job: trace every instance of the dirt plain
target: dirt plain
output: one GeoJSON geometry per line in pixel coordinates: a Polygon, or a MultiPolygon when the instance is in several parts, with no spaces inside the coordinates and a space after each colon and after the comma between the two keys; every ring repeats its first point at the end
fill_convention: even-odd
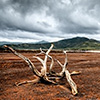
{"type": "MultiPolygon", "coordinates": [[[[77,96],[73,96],[71,93],[69,84],[67,83],[66,79],[61,80],[60,83],[62,86],[66,87],[66,90],[62,88],[57,85],[40,83],[32,84],[25,84],[17,87],[15,84],[16,82],[20,82],[28,80],[32,80],[36,78],[34,74],[31,71],[27,64],[23,60],[11,53],[0,53],[0,100],[100,100],[100,53],[68,53],[68,69],[70,72],[75,71],[81,71],[81,74],[79,75],[72,76],[73,80],[74,80],[78,87],[79,94],[77,96]]],[[[33,56],[37,53],[27,52],[23,52],[25,53],[20,53],[22,54],[30,59],[39,70],[41,65],[36,59],[35,59],[31,56],[33,56]]],[[[50,53],[50,55],[57,59],[63,63],[64,63],[64,57],[63,53],[50,53]]],[[[57,72],[59,72],[61,69],[57,63],[55,62],[53,69],[57,72]]],[[[42,58],[45,56],[43,55],[38,55],[42,58]]],[[[50,63],[50,60],[48,60],[48,67],[50,63]]]]}

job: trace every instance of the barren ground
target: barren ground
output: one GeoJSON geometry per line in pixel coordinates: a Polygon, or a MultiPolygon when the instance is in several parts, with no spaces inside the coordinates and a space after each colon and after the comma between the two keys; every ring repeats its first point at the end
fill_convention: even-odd
{"type": "MultiPolygon", "coordinates": [[[[77,71],[81,71],[82,72],[80,75],[72,76],[73,79],[76,83],[78,87],[79,94],[77,96],[73,96],[71,93],[70,88],[66,80],[66,79],[61,80],[62,87],[63,86],[67,88],[66,90],[65,90],[57,85],[49,84],[38,83],[36,84],[26,84],[16,87],[15,84],[16,82],[20,82],[28,80],[31,80],[36,78],[34,74],[31,71],[27,64],[23,60],[11,53],[0,53],[0,100],[100,100],[100,53],[68,53],[68,62],[69,62],[68,66],[68,70],[71,72],[75,70],[77,71]]],[[[31,53],[27,52],[29,53],[21,53],[32,60],[37,68],[40,69],[38,68],[42,65],[35,59],[31,57],[34,55],[35,55],[35,53],[31,53]]],[[[58,59],[63,63],[64,61],[64,55],[61,53],[51,53],[52,56],[58,59]]],[[[60,71],[60,67],[55,62],[54,69],[56,71],[60,71]]],[[[50,64],[50,60],[48,60],[48,65],[50,64]]],[[[43,55],[40,55],[41,58],[43,58],[43,55]]]]}

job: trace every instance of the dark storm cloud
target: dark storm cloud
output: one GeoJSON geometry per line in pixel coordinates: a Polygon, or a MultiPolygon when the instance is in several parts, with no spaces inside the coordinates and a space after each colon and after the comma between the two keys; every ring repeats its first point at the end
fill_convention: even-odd
{"type": "Polygon", "coordinates": [[[61,39],[71,34],[75,35],[76,34],[80,34],[80,35],[84,34],[89,35],[89,33],[92,37],[92,34],[100,34],[100,12],[99,14],[100,8],[100,0],[1,0],[0,3],[0,37],[1,39],[5,38],[8,39],[16,37],[23,39],[24,38],[32,39],[32,38],[36,40],[42,39],[45,36],[48,41],[48,39],[57,40],[61,39]]]}
{"type": "MultiPolygon", "coordinates": [[[[51,26],[47,23],[46,22],[42,21],[41,20],[41,15],[43,12],[44,8],[43,4],[44,6],[44,1],[42,0],[1,0],[0,9],[1,7],[0,12],[0,28],[3,29],[10,29],[23,30],[32,32],[36,32],[45,33],[50,31],[52,31],[48,29],[48,30],[44,27],[48,25],[49,28],[51,26]],[[37,18],[38,16],[38,20],[37,18]]],[[[43,20],[46,18],[42,18],[42,20],[43,20]]],[[[45,16],[44,14],[43,16],[45,16]]]]}
{"type": "Polygon", "coordinates": [[[59,30],[60,28],[62,32],[75,33],[87,33],[92,34],[97,32],[100,28],[100,20],[99,16],[100,16],[99,12],[100,8],[100,0],[97,0],[95,3],[95,0],[72,0],[74,1],[68,0],[63,0],[63,5],[61,7],[57,6],[59,8],[55,9],[55,7],[53,8],[51,8],[51,14],[53,11],[53,15],[57,20],[58,18],[59,24],[60,22],[59,26],[59,30]]]}

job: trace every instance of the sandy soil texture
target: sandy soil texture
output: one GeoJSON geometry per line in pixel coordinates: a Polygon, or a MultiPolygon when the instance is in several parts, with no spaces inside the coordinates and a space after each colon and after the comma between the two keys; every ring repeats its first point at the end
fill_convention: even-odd
{"type": "MultiPolygon", "coordinates": [[[[40,83],[34,84],[25,84],[17,87],[15,84],[16,82],[20,82],[28,80],[31,80],[36,78],[34,74],[31,71],[27,64],[23,60],[11,53],[0,53],[0,100],[100,100],[100,53],[68,53],[68,63],[69,61],[68,67],[67,65],[69,71],[71,72],[75,70],[76,71],[80,71],[82,72],[80,75],[72,76],[73,80],[74,80],[78,87],[79,94],[77,96],[73,96],[71,93],[69,84],[67,83],[66,79],[61,80],[60,83],[63,86],[67,88],[66,90],[58,86],[59,85],[47,84],[40,83]]],[[[21,53],[24,55],[29,58],[30,58],[37,68],[38,69],[40,69],[41,64],[35,59],[31,57],[35,55],[35,53],[31,53],[27,52],[29,53],[21,53]]],[[[51,55],[55,58],[59,59],[63,64],[64,60],[64,55],[61,53],[52,53],[49,55],[51,55]]],[[[57,72],[59,72],[61,69],[57,63],[55,63],[53,69],[57,72]]],[[[48,60],[48,67],[50,63],[50,60],[48,60]]],[[[43,55],[40,55],[41,58],[43,58],[43,55]]]]}

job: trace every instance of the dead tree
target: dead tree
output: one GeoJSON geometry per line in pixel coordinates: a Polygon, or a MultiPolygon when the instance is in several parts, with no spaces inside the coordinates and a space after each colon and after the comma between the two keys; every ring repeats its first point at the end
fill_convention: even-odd
{"type": "Polygon", "coordinates": [[[67,68],[68,63],[67,59],[67,55],[66,51],[62,52],[65,54],[65,60],[64,64],[61,64],[60,61],[59,61],[56,59],[55,59],[51,56],[49,54],[52,49],[54,45],[52,43],[51,47],[46,51],[48,52],[44,52],[41,48],[40,51],[41,51],[40,54],[44,54],[46,56],[44,57],[46,58],[42,59],[41,58],[37,56],[32,56],[35,58],[40,61],[42,65],[40,73],[36,68],[35,66],[31,61],[31,60],[19,53],[18,53],[12,48],[8,46],[4,45],[5,48],[7,48],[13,53],[24,60],[29,66],[32,71],[37,77],[35,80],[20,82],[22,83],[16,83],[16,86],[23,85],[21,84],[31,83],[44,82],[48,82],[54,84],[58,84],[57,81],[58,80],[62,79],[62,78],[66,77],[67,80],[72,90],[72,94],[75,95],[79,94],[78,93],[77,86],[73,80],[72,81],[71,75],[81,74],[79,73],[81,72],[73,71],[74,72],[70,73],[67,68]],[[52,69],[54,64],[54,60],[55,61],[60,65],[62,69],[60,73],[53,72],[52,69]],[[48,57],[51,61],[50,67],[49,68],[49,72],[47,72],[47,59],[48,57]]]}

